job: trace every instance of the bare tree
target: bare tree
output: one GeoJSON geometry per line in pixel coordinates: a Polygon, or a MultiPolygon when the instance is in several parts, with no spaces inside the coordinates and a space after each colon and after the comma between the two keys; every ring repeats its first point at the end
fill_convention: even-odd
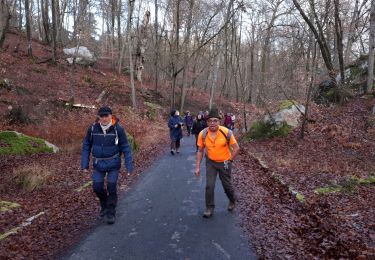
{"type": "Polygon", "coordinates": [[[190,0],[189,3],[189,11],[187,23],[186,28],[186,33],[184,41],[185,49],[183,61],[184,66],[183,73],[182,86],[180,100],[180,111],[184,111],[184,106],[186,94],[187,82],[187,73],[189,68],[188,63],[189,65],[189,58],[188,54],[190,46],[191,30],[192,25],[193,11],[195,0],[190,0]]]}
{"type": "Polygon", "coordinates": [[[134,5],[135,0],[128,0],[128,16],[127,35],[127,40],[129,56],[129,65],[130,79],[132,94],[132,104],[134,109],[138,108],[137,107],[136,98],[136,93],[134,79],[134,70],[133,57],[133,52],[131,34],[132,15],[133,11],[134,5]]]}
{"type": "Polygon", "coordinates": [[[30,5],[29,0],[25,0],[25,7],[26,25],[26,29],[28,45],[27,52],[28,52],[28,56],[32,57],[32,39],[31,32],[30,9],[30,5]]]}
{"type": "Polygon", "coordinates": [[[155,47],[154,68],[155,72],[154,77],[154,87],[156,91],[158,88],[158,77],[159,79],[158,70],[159,51],[159,47],[158,24],[158,0],[155,0],[154,5],[155,10],[154,29],[154,35],[155,47]]]}
{"type": "Polygon", "coordinates": [[[46,43],[50,43],[49,32],[50,34],[49,24],[48,11],[49,9],[48,0],[41,0],[42,12],[42,21],[44,32],[44,40],[46,43]]]}
{"type": "Polygon", "coordinates": [[[7,0],[0,0],[0,49],[2,48],[5,38],[5,36],[8,30],[9,26],[9,22],[11,18],[10,8],[9,4],[7,0]]]}
{"type": "MultiPolygon", "coordinates": [[[[322,24],[319,20],[318,16],[315,9],[315,4],[314,0],[309,0],[312,14],[313,14],[314,20],[310,20],[300,5],[297,0],[293,0],[293,2],[295,6],[298,10],[305,21],[306,22],[313,33],[317,41],[326,67],[329,72],[333,72],[334,71],[334,67],[332,62],[331,53],[327,43],[322,24]],[[314,25],[314,21],[315,21],[316,26],[314,25]]],[[[332,78],[335,79],[335,77],[332,78]]]]}
{"type": "Polygon", "coordinates": [[[375,1],[372,1],[371,5],[370,24],[370,29],[369,44],[369,48],[368,67],[368,71],[367,92],[371,92],[373,88],[374,76],[374,61],[375,41],[375,1]]]}
{"type": "Polygon", "coordinates": [[[344,67],[343,38],[343,31],[342,26],[339,9],[340,7],[340,1],[338,0],[334,0],[334,6],[335,26],[336,38],[337,46],[337,50],[339,62],[340,70],[341,80],[344,84],[345,80],[345,71],[344,67]]]}
{"type": "Polygon", "coordinates": [[[51,0],[52,18],[52,60],[55,64],[56,60],[56,34],[57,30],[56,21],[56,7],[55,3],[59,1],[57,0],[51,0]]]}

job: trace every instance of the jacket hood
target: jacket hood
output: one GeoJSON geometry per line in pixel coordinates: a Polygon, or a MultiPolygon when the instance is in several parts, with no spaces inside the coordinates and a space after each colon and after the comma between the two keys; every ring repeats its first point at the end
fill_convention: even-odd
{"type": "Polygon", "coordinates": [[[172,109],[170,115],[173,117],[175,114],[177,110],[176,109],[172,109]]]}

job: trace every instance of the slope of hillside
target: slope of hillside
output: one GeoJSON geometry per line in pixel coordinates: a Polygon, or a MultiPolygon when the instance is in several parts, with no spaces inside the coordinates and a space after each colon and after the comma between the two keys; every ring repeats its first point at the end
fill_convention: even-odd
{"type": "Polygon", "coordinates": [[[371,259],[375,256],[375,212],[374,208],[375,194],[375,179],[374,156],[375,144],[372,108],[375,103],[374,97],[366,96],[362,98],[357,98],[342,106],[325,107],[313,105],[310,117],[316,122],[309,125],[304,140],[299,139],[300,128],[295,129],[287,138],[280,138],[243,142],[238,168],[239,173],[234,176],[240,197],[240,205],[243,224],[248,231],[259,256],[271,259],[276,255],[282,259],[371,259]]]}
{"type": "MultiPolygon", "coordinates": [[[[95,119],[96,109],[67,107],[65,102],[71,102],[70,97],[74,96],[74,103],[92,106],[110,105],[126,130],[135,138],[138,148],[135,154],[136,172],[131,177],[121,176],[120,189],[125,191],[137,177],[167,146],[169,135],[166,125],[166,118],[169,114],[169,82],[161,84],[159,91],[155,92],[150,82],[144,82],[142,90],[137,82],[137,96],[138,108],[135,112],[131,107],[129,77],[113,72],[109,59],[102,58],[92,67],[78,66],[73,70],[67,63],[60,49],[58,53],[59,58],[56,64],[50,63],[51,52],[49,46],[33,41],[33,50],[34,58],[27,57],[25,36],[16,32],[7,34],[4,51],[0,52],[0,130],[13,130],[44,139],[61,147],[61,152],[57,154],[38,154],[30,156],[12,155],[0,155],[0,196],[1,200],[0,229],[0,258],[51,258],[79,239],[83,231],[96,224],[97,206],[90,187],[90,176],[80,171],[80,155],[81,143],[87,128],[95,119]],[[26,172],[45,173],[46,177],[43,184],[30,192],[20,188],[20,177],[26,172]],[[21,228],[26,219],[37,216],[30,225],[21,228]],[[108,92],[99,103],[95,101],[104,89],[108,92]],[[11,209],[8,205],[20,205],[11,209]]],[[[185,108],[194,111],[208,109],[208,94],[190,90],[185,108]]],[[[224,107],[230,107],[230,103],[224,100],[217,100],[224,107]]]]}

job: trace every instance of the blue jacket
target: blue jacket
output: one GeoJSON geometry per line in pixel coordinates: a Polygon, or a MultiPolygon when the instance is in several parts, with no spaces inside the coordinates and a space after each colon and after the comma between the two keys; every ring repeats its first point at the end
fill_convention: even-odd
{"type": "Polygon", "coordinates": [[[82,169],[89,169],[90,153],[92,153],[93,159],[93,169],[100,171],[107,171],[119,169],[121,168],[121,155],[124,154],[126,168],[128,172],[132,172],[133,168],[132,155],[131,148],[123,127],[118,122],[117,118],[113,117],[112,122],[113,125],[108,129],[106,134],[104,134],[99,123],[95,123],[88,128],[86,136],[83,141],[81,165],[82,169]]]}
{"type": "Polygon", "coordinates": [[[193,117],[190,115],[186,115],[185,117],[185,121],[184,119],[186,125],[190,127],[193,125],[193,117]]]}
{"type": "Polygon", "coordinates": [[[170,127],[170,138],[174,141],[175,141],[182,138],[183,137],[182,132],[182,127],[183,121],[181,117],[179,116],[172,116],[169,118],[168,125],[169,129],[170,127]],[[178,127],[176,128],[175,126],[177,123],[178,127]]]}

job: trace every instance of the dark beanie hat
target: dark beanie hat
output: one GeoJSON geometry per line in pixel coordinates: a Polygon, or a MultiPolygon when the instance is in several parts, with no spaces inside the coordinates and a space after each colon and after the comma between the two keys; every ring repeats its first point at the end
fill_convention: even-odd
{"type": "Polygon", "coordinates": [[[214,118],[221,119],[220,115],[219,114],[217,109],[216,108],[212,108],[209,112],[207,119],[214,118]]]}
{"type": "Polygon", "coordinates": [[[104,115],[108,115],[112,114],[112,112],[111,108],[107,106],[105,106],[101,107],[98,111],[98,114],[99,116],[104,115]]]}
{"type": "Polygon", "coordinates": [[[173,117],[175,114],[177,110],[176,109],[172,109],[170,113],[171,116],[173,117]]]}

